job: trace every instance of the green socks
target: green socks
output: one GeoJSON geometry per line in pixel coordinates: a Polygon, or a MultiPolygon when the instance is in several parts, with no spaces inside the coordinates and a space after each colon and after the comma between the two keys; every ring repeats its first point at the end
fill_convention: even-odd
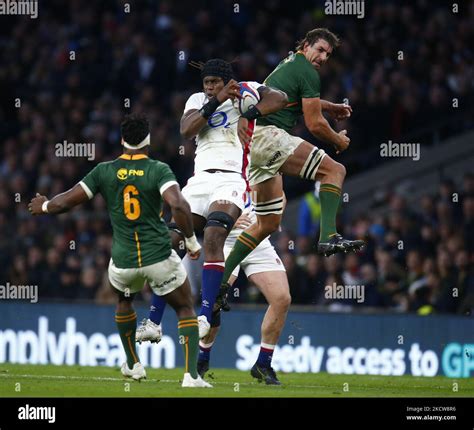
{"type": "Polygon", "coordinates": [[[222,281],[222,284],[228,283],[230,277],[233,271],[258,245],[259,243],[255,238],[248,234],[244,232],[242,232],[237,239],[234,245],[232,250],[226,260],[225,264],[224,273],[222,281]]]}
{"type": "Polygon", "coordinates": [[[333,236],[337,233],[336,226],[336,217],[340,201],[341,189],[334,185],[328,184],[321,184],[319,192],[319,197],[321,204],[320,242],[328,242],[331,236],[333,236]]]}
{"type": "Polygon", "coordinates": [[[137,318],[136,314],[133,310],[131,313],[122,313],[116,312],[115,319],[117,326],[126,355],[128,368],[132,369],[135,363],[139,362],[136,350],[135,344],[136,322],[137,318]]]}
{"type": "Polygon", "coordinates": [[[178,323],[179,341],[183,348],[185,363],[185,373],[190,373],[193,378],[196,379],[198,375],[197,370],[197,364],[199,349],[199,339],[198,322],[196,317],[187,317],[179,319],[178,323]]]}

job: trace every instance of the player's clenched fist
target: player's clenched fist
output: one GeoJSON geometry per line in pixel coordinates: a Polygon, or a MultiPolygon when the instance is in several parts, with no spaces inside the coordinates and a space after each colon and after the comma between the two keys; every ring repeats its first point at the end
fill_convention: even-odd
{"type": "Polygon", "coordinates": [[[336,146],[337,152],[338,153],[342,152],[347,149],[350,143],[350,139],[347,135],[347,130],[343,130],[338,133],[339,138],[336,146]]]}
{"type": "Polygon", "coordinates": [[[37,215],[42,214],[46,211],[43,210],[43,204],[48,200],[46,196],[43,196],[37,193],[36,192],[36,197],[32,198],[28,206],[28,209],[32,215],[37,215]]]}
{"type": "Polygon", "coordinates": [[[228,99],[232,99],[233,101],[237,96],[237,98],[241,98],[240,91],[240,87],[237,81],[233,79],[231,79],[217,95],[216,97],[219,102],[222,103],[228,99]]]}

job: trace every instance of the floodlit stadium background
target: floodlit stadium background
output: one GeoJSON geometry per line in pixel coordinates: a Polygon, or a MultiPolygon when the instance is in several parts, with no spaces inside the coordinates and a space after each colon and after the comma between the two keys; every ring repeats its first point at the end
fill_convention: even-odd
{"type": "MultiPolygon", "coordinates": [[[[404,318],[414,335],[413,343],[425,341],[438,357],[437,373],[448,374],[443,362],[447,344],[460,356],[472,327],[471,313],[474,306],[473,242],[474,197],[473,154],[474,40],[474,3],[455,12],[449,2],[418,0],[402,6],[396,1],[365,2],[365,17],[326,14],[324,1],[222,1],[218,2],[116,1],[90,2],[52,0],[39,5],[39,17],[2,17],[0,48],[0,271],[0,285],[38,285],[39,304],[26,304],[5,300],[0,318],[0,330],[38,329],[39,317],[65,318],[49,322],[56,333],[66,330],[66,317],[78,317],[76,329],[86,332],[101,331],[101,326],[90,327],[85,315],[106,309],[92,306],[113,304],[106,277],[111,245],[111,230],[102,198],[61,217],[31,218],[26,207],[35,191],[50,197],[72,186],[97,163],[115,158],[121,153],[119,125],[125,112],[147,112],[152,124],[153,156],[169,163],[183,186],[193,171],[194,142],[180,138],[178,125],[187,96],[201,89],[200,74],[187,63],[217,57],[233,61],[237,79],[262,81],[310,29],[325,26],[342,37],[342,44],[321,72],[322,98],[335,102],[349,101],[354,111],[350,120],[331,125],[337,130],[347,129],[352,143],[345,154],[336,157],[332,149],[311,137],[302,122],[293,132],[320,146],[345,165],[348,171],[339,218],[339,230],[348,236],[364,237],[369,244],[362,254],[322,258],[311,252],[318,235],[318,202],[311,183],[295,179],[285,179],[285,190],[289,203],[280,234],[271,238],[288,272],[295,316],[301,310],[299,341],[307,335],[313,344],[350,346],[356,337],[361,347],[396,347],[396,337],[404,324],[386,318],[404,318]],[[56,143],[94,143],[95,158],[56,156],[56,143]],[[327,298],[325,285],[364,285],[365,300],[327,298]],[[386,156],[382,149],[396,142],[419,146],[419,156],[386,156]],[[338,329],[332,321],[327,337],[321,340],[311,317],[325,324],[340,314],[338,329]],[[375,338],[359,340],[373,324],[381,329],[375,338]],[[353,336],[341,335],[345,327],[356,329],[353,336]]],[[[222,351],[222,366],[235,366],[236,337],[247,330],[258,344],[259,315],[238,306],[264,303],[263,297],[243,278],[238,280],[239,293],[232,312],[251,312],[252,326],[229,316],[232,333],[222,351]]],[[[0,361],[16,361],[13,357],[6,340],[0,343],[0,361]]],[[[196,292],[199,287],[199,267],[188,267],[196,292]]],[[[470,360],[454,376],[470,376],[472,355],[470,360]]],[[[136,300],[146,306],[151,292],[146,289],[136,300]]],[[[114,332],[103,317],[105,332],[114,332]]]]}

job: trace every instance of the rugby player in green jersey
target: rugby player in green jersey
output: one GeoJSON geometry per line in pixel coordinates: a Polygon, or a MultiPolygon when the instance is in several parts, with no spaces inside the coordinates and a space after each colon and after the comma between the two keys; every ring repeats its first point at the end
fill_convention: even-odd
{"type": "Polygon", "coordinates": [[[296,53],[292,53],[280,63],[264,82],[266,86],[286,92],[289,104],[283,109],[263,117],[256,107],[252,107],[239,121],[239,137],[243,143],[251,139],[247,135],[247,120],[257,119],[251,146],[251,157],[249,181],[253,191],[257,218],[257,222],[241,233],[226,261],[220,300],[228,288],[228,281],[233,271],[258,245],[266,237],[277,230],[280,224],[283,210],[283,188],[281,174],[295,176],[314,181],[320,181],[321,221],[318,253],[328,256],[340,252],[356,251],[363,247],[364,242],[360,240],[347,240],[336,232],[336,216],[340,201],[341,190],[346,172],[345,167],[331,158],[321,149],[289,133],[298,119],[303,114],[306,126],[314,136],[334,146],[338,154],[347,149],[350,141],[345,130],[336,133],[321,113],[325,111],[335,119],[342,119],[350,116],[352,110],[349,105],[331,103],[320,99],[320,79],[318,71],[326,62],[339,43],[338,37],[326,29],[315,29],[308,32],[303,40],[298,43],[296,53]]]}
{"type": "Polygon", "coordinates": [[[100,163],[73,188],[48,200],[45,196],[38,195],[30,201],[29,210],[34,215],[63,213],[92,198],[99,192],[105,199],[113,230],[112,254],[108,270],[109,280],[118,297],[115,319],[127,359],[121,368],[122,375],[138,380],[146,377],[146,372],[137,355],[135,343],[136,315],[132,303],[134,295],[141,290],[146,280],[156,295],[163,296],[176,312],[178,318],[179,340],[185,354],[185,371],[182,387],[212,387],[197,374],[198,342],[198,323],[193,307],[193,299],[187,275],[179,257],[172,248],[168,227],[160,215],[163,200],[170,206],[175,222],[184,234],[187,251],[192,259],[198,258],[201,248],[194,235],[192,217],[189,205],[182,195],[173,173],[167,164],[149,158],[150,133],[148,120],[142,115],[130,115],[125,118],[121,125],[123,155],[112,161],[100,163]]]}

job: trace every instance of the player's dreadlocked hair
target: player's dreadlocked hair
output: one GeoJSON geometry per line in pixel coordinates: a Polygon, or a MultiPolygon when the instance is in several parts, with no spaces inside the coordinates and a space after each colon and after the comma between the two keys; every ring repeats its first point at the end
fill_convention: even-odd
{"type": "Polygon", "coordinates": [[[130,114],[125,116],[125,117],[121,124],[121,134],[125,142],[129,143],[131,145],[137,145],[145,139],[150,132],[149,127],[149,123],[147,117],[143,114],[130,114]]]}
{"type": "Polygon", "coordinates": [[[326,28],[317,28],[307,32],[306,36],[301,40],[297,42],[296,51],[302,50],[306,42],[310,45],[312,45],[320,39],[326,40],[333,49],[337,48],[340,44],[340,40],[338,36],[337,36],[326,28]]]}
{"type": "Polygon", "coordinates": [[[226,85],[230,80],[234,78],[234,74],[233,69],[231,63],[221,59],[212,59],[204,63],[191,61],[189,64],[193,67],[198,68],[201,72],[201,78],[203,79],[207,76],[217,76],[222,78],[226,85]]]}

